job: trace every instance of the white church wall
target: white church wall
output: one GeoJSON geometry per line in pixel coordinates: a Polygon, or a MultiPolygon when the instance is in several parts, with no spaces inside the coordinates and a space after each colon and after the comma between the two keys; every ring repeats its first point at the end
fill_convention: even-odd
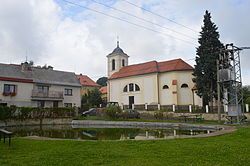
{"type": "Polygon", "coordinates": [[[193,76],[193,74],[192,76],[193,71],[178,71],[177,73],[176,71],[177,79],[177,87],[178,101],[178,105],[188,105],[193,104],[193,96],[192,89],[194,86],[194,84],[192,80],[193,76]],[[188,88],[181,88],[182,84],[187,84],[188,86],[188,88]]]}
{"type": "Polygon", "coordinates": [[[164,73],[160,73],[159,76],[159,81],[160,101],[161,105],[170,105],[174,104],[173,98],[173,94],[174,88],[173,90],[172,80],[176,79],[176,73],[174,72],[168,72],[164,73]],[[166,85],[170,88],[168,89],[163,89],[163,86],[166,85]]]}
{"type": "Polygon", "coordinates": [[[157,76],[154,72],[154,74],[143,75],[132,77],[123,78],[119,79],[109,80],[110,86],[110,101],[120,102],[119,103],[119,104],[128,105],[129,103],[129,96],[134,96],[135,105],[136,104],[143,104],[147,103],[150,104],[157,103],[157,76]],[[131,83],[137,84],[140,88],[140,91],[130,92],[123,92],[124,87],[131,83]]]}

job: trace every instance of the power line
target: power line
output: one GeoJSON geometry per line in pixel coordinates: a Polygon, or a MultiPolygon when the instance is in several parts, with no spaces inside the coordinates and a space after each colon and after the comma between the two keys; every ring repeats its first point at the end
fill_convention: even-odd
{"type": "Polygon", "coordinates": [[[155,23],[151,21],[137,16],[127,12],[123,10],[121,10],[111,6],[105,4],[94,0],[90,0],[93,1],[95,3],[99,4],[108,8],[111,8],[112,9],[128,15],[130,16],[146,22],[157,26],[168,30],[173,32],[187,37],[192,39],[197,40],[197,38],[195,38],[186,34],[179,32],[167,27],[161,25],[157,23],[155,23]]]}
{"type": "Polygon", "coordinates": [[[105,13],[91,8],[89,8],[85,6],[69,1],[65,0],[60,0],[67,3],[73,5],[89,10],[112,18],[115,19],[122,21],[135,26],[148,30],[153,32],[162,34],[166,36],[174,38],[180,41],[182,41],[188,44],[192,45],[197,46],[197,45],[189,41],[181,39],[165,33],[149,28],[145,26],[134,23],[118,17],[111,15],[105,13]]]}
{"type": "Polygon", "coordinates": [[[199,33],[199,32],[185,25],[179,23],[173,20],[158,14],[147,9],[139,6],[127,0],[122,0],[129,4],[136,7],[148,12],[152,14],[167,20],[178,25],[190,30],[194,32],[199,33]]]}

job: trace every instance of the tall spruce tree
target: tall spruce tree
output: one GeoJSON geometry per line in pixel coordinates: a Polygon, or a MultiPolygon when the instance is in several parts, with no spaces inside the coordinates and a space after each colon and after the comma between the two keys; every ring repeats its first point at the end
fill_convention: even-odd
{"type": "Polygon", "coordinates": [[[204,24],[202,27],[202,31],[200,32],[200,36],[198,40],[199,44],[199,46],[196,51],[196,63],[193,75],[195,76],[194,82],[196,83],[197,91],[197,95],[203,98],[203,105],[208,105],[211,100],[212,102],[213,98],[216,98],[217,90],[217,58],[218,60],[220,50],[223,46],[219,39],[219,34],[217,30],[218,29],[216,25],[211,21],[211,16],[210,14],[207,10],[205,13],[203,22],[204,24]]]}

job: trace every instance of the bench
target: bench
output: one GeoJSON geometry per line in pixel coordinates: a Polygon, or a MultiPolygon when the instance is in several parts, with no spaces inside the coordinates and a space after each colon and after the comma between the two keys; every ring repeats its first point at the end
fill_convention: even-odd
{"type": "Polygon", "coordinates": [[[181,115],[178,117],[182,118],[180,120],[184,119],[184,122],[188,122],[186,121],[191,120],[195,122],[200,122],[204,120],[204,117],[203,119],[202,114],[195,114],[191,115],[181,115]]]}
{"type": "Polygon", "coordinates": [[[9,147],[11,142],[11,137],[13,133],[9,131],[2,129],[0,129],[0,142],[3,135],[4,144],[5,142],[5,138],[7,138],[8,136],[9,140],[9,147]]]}

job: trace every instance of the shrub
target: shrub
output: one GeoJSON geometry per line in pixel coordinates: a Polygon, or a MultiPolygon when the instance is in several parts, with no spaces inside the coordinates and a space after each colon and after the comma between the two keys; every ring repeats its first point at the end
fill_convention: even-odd
{"type": "Polygon", "coordinates": [[[120,113],[122,112],[121,108],[119,106],[111,105],[105,109],[105,111],[106,115],[113,119],[118,118],[120,113]]]}
{"type": "Polygon", "coordinates": [[[246,100],[246,104],[249,104],[250,106],[250,98],[249,96],[246,100]]]}
{"type": "Polygon", "coordinates": [[[155,112],[154,114],[154,117],[157,119],[161,119],[162,121],[163,117],[163,112],[157,111],[159,112],[155,112]]]}

